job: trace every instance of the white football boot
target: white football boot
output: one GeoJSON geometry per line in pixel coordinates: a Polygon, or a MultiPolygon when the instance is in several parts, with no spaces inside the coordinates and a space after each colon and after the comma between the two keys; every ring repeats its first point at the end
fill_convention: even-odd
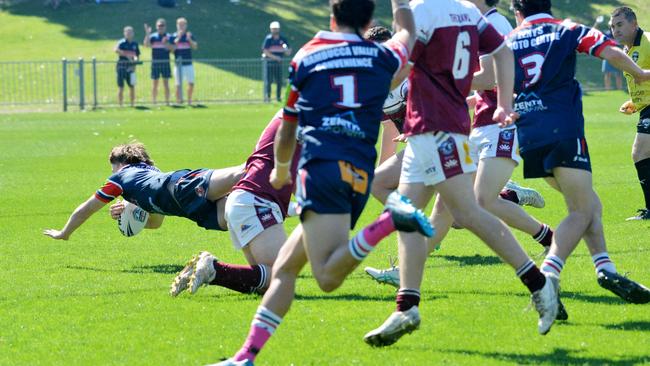
{"type": "Polygon", "coordinates": [[[538,326],[538,330],[541,335],[547,334],[556,319],[559,307],[558,300],[559,278],[553,274],[545,273],[546,282],[543,288],[535,292],[531,295],[531,299],[539,315],[538,326]]]}
{"type": "Polygon", "coordinates": [[[188,288],[192,274],[194,273],[194,268],[200,257],[204,252],[200,252],[199,255],[194,256],[188,261],[186,265],[175,278],[171,286],[170,294],[173,298],[177,296],[188,288]]]}
{"type": "Polygon", "coordinates": [[[194,271],[190,278],[189,287],[189,292],[194,295],[202,285],[206,285],[213,281],[216,275],[216,271],[214,268],[214,262],[218,259],[208,252],[202,252],[199,257],[194,267],[194,271]]]}
{"type": "Polygon", "coordinates": [[[419,311],[417,306],[414,306],[408,310],[403,312],[397,311],[391,314],[387,320],[378,328],[367,333],[364,337],[365,342],[374,347],[381,347],[391,345],[399,340],[404,335],[412,332],[418,328],[420,323],[420,318],[419,311]]]}
{"type": "Polygon", "coordinates": [[[395,266],[390,267],[392,268],[384,269],[379,269],[371,267],[365,267],[365,271],[370,277],[376,281],[381,284],[386,284],[394,287],[399,289],[400,282],[399,267],[395,266]]]}
{"type": "Polygon", "coordinates": [[[249,360],[235,361],[231,359],[228,359],[215,364],[207,365],[208,366],[254,366],[252,361],[249,360]]]}
{"type": "Polygon", "coordinates": [[[524,206],[528,205],[537,208],[541,208],[545,207],[545,201],[543,197],[540,193],[535,190],[531,188],[519,186],[515,181],[509,180],[506,184],[504,188],[514,191],[516,193],[519,200],[519,205],[524,206]]]}

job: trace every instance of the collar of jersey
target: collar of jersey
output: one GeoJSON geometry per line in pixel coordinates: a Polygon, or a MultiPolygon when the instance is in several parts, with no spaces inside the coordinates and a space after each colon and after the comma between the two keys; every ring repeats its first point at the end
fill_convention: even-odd
{"type": "Polygon", "coordinates": [[[641,44],[642,37],[644,32],[640,27],[637,31],[637,34],[636,34],[633,46],[636,47],[640,46],[641,44]]]}
{"type": "Polygon", "coordinates": [[[315,38],[327,40],[341,41],[358,42],[363,40],[356,34],[325,31],[320,31],[316,34],[315,38]]]}
{"type": "Polygon", "coordinates": [[[486,18],[490,15],[499,11],[497,9],[496,7],[493,7],[484,14],[484,18],[485,16],[486,18]]]}
{"type": "Polygon", "coordinates": [[[522,24],[522,26],[524,26],[530,24],[534,24],[549,20],[554,20],[553,16],[547,13],[539,13],[525,18],[522,24]]]}

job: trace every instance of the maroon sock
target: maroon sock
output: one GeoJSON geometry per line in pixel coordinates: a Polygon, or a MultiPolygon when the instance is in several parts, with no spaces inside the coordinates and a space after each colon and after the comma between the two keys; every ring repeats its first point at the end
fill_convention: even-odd
{"type": "Polygon", "coordinates": [[[266,282],[269,274],[266,267],[262,265],[254,265],[256,266],[230,264],[214,261],[214,268],[216,271],[215,279],[209,284],[225,287],[235,291],[248,294],[253,293],[262,288],[266,282]]]}
{"type": "Polygon", "coordinates": [[[415,306],[418,306],[420,301],[420,294],[419,290],[415,289],[400,289],[397,293],[396,301],[397,305],[397,311],[403,312],[408,310],[415,306]]]}
{"type": "Polygon", "coordinates": [[[516,271],[521,280],[531,293],[533,293],[543,288],[546,282],[546,278],[532,260],[530,260],[516,271]]]}
{"type": "Polygon", "coordinates": [[[505,200],[510,201],[516,204],[519,204],[519,199],[515,191],[507,189],[503,189],[499,194],[500,197],[505,200]]]}
{"type": "Polygon", "coordinates": [[[537,234],[533,235],[533,239],[540,243],[542,246],[547,247],[551,246],[553,234],[554,233],[552,229],[547,225],[543,224],[540,230],[537,234]]]}

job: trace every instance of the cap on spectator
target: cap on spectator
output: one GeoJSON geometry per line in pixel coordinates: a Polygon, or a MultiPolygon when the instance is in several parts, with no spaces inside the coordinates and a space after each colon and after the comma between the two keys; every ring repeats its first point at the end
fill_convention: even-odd
{"type": "Polygon", "coordinates": [[[272,29],[280,29],[280,23],[277,21],[273,21],[272,23],[271,21],[269,28],[272,29]]]}

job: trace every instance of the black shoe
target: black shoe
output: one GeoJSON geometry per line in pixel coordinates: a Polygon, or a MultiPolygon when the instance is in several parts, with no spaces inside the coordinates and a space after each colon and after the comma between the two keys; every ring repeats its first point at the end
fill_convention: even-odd
{"type": "Polygon", "coordinates": [[[637,211],[637,215],[632,217],[627,218],[626,221],[631,221],[646,220],[650,220],[650,210],[648,209],[640,209],[638,210],[637,211]]]}
{"type": "Polygon", "coordinates": [[[613,273],[606,270],[602,270],[598,272],[598,284],[602,287],[611,291],[629,303],[638,304],[644,304],[650,302],[650,290],[644,286],[616,273],[613,273]]]}
{"type": "Polygon", "coordinates": [[[560,300],[559,295],[558,297],[558,311],[556,316],[556,320],[564,321],[568,320],[568,314],[563,304],[560,300]]]}

